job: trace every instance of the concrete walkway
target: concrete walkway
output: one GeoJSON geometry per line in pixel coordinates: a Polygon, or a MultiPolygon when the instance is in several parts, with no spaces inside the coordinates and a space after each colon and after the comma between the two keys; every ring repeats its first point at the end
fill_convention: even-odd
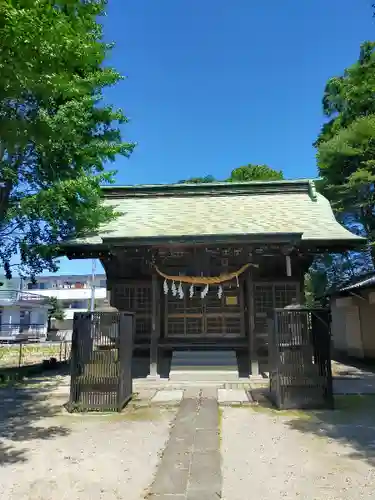
{"type": "Polygon", "coordinates": [[[375,373],[367,369],[349,365],[334,361],[332,362],[333,382],[333,390],[335,395],[345,395],[368,394],[375,394],[375,373]]]}
{"type": "Polygon", "coordinates": [[[219,433],[219,412],[217,398],[217,391],[213,388],[196,389],[192,388],[186,390],[167,444],[157,471],[154,482],[151,487],[149,499],[158,500],[212,500],[221,498],[222,481],[219,433]]]}

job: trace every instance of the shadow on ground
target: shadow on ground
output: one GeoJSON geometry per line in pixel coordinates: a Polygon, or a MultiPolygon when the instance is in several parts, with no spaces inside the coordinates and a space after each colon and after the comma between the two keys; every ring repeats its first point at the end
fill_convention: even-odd
{"type": "Polygon", "coordinates": [[[306,434],[310,433],[330,440],[334,440],[351,447],[348,454],[348,458],[366,460],[370,466],[375,467],[375,395],[354,395],[352,396],[335,396],[335,403],[336,409],[324,411],[306,412],[301,413],[298,418],[293,418],[286,423],[290,428],[306,434]],[[302,414],[305,418],[301,418],[302,414]]]}
{"type": "Polygon", "coordinates": [[[64,369],[57,372],[49,371],[16,385],[0,386],[0,397],[1,401],[0,412],[0,466],[25,462],[28,460],[28,449],[26,443],[35,440],[41,440],[52,439],[57,436],[66,436],[70,431],[63,426],[49,425],[48,419],[57,415],[62,412],[62,405],[65,401],[56,396],[52,397],[51,392],[61,384],[61,376],[65,374],[64,369]]]}
{"type": "Polygon", "coordinates": [[[375,375],[375,363],[372,358],[364,359],[360,359],[346,355],[345,353],[333,352],[332,357],[333,362],[339,363],[352,368],[368,373],[368,375],[375,375]]]}

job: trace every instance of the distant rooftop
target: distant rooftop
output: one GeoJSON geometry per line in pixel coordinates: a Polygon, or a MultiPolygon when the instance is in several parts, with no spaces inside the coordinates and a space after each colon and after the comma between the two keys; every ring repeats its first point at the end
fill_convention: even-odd
{"type": "Polygon", "coordinates": [[[375,274],[372,275],[372,276],[364,278],[359,278],[358,280],[351,284],[343,287],[339,289],[339,292],[344,292],[353,290],[357,290],[369,287],[371,287],[375,286],[375,274]]]}
{"type": "MultiPolygon", "coordinates": [[[[68,280],[75,280],[79,281],[83,279],[87,279],[91,280],[92,275],[91,273],[87,273],[85,274],[57,274],[45,275],[37,276],[36,279],[37,282],[46,281],[63,280],[67,279],[68,280]]],[[[103,273],[96,273],[95,275],[95,279],[105,279],[106,275],[103,273]]]]}
{"type": "Polygon", "coordinates": [[[36,306],[45,306],[49,304],[49,299],[47,297],[26,291],[22,290],[23,291],[18,290],[4,289],[0,288],[0,307],[16,305],[31,307],[36,306]]]}

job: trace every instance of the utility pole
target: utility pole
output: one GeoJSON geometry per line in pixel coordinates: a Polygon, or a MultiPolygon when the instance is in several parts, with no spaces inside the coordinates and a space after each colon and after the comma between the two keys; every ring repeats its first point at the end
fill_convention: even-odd
{"type": "Polygon", "coordinates": [[[90,308],[90,312],[94,312],[95,308],[95,282],[96,264],[96,260],[94,259],[92,259],[92,266],[91,285],[91,297],[90,308]]]}

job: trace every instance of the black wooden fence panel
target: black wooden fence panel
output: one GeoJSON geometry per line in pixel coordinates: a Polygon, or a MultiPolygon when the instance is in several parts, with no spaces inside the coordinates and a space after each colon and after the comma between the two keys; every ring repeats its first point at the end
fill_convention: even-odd
{"type": "Polygon", "coordinates": [[[270,379],[270,396],[275,405],[281,409],[304,408],[333,408],[333,398],[330,347],[330,311],[323,309],[308,309],[304,308],[292,309],[276,309],[274,316],[274,328],[270,330],[269,347],[270,379]]]}
{"type": "Polygon", "coordinates": [[[134,329],[134,314],[125,312],[95,312],[91,313],[74,313],[71,359],[71,386],[68,410],[73,411],[121,411],[132,396],[132,383],[131,364],[133,351],[134,329]]]}

